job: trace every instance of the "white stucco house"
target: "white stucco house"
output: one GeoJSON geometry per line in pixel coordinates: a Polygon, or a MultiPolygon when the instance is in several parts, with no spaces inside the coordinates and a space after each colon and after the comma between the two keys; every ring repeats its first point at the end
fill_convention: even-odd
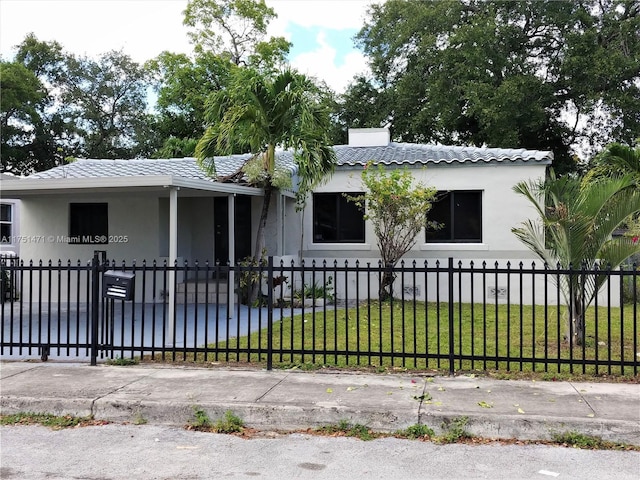
{"type": "MultiPolygon", "coordinates": [[[[185,261],[233,262],[250,255],[263,191],[240,183],[222,183],[207,177],[192,158],[158,160],[82,160],[2,184],[3,196],[21,200],[20,235],[31,240],[20,245],[20,258],[24,260],[87,261],[95,250],[106,251],[107,258],[120,262],[185,261]]],[[[535,214],[525,199],[514,193],[512,187],[521,180],[543,179],[553,159],[552,152],[542,151],[393,143],[387,129],[351,129],[348,145],[334,146],[338,164],[333,177],[311,194],[303,216],[296,208],[292,192],[282,192],[273,199],[266,234],[268,254],[288,261],[302,257],[306,262],[312,260],[377,262],[379,255],[372,226],[364,221],[362,213],[341,194],[362,192],[361,171],[368,162],[382,163],[389,168],[407,167],[413,171],[416,179],[439,190],[441,200],[433,209],[431,218],[446,226],[441,231],[421,233],[415,246],[406,256],[406,260],[442,260],[453,257],[457,260],[483,262],[532,261],[534,257],[511,232],[511,228],[535,214]]],[[[218,176],[234,173],[248,155],[215,158],[218,176]]],[[[279,152],[277,161],[292,172],[295,187],[296,168],[290,152],[279,152]]]]}
{"type": "Polygon", "coordinates": [[[422,231],[415,246],[404,259],[477,259],[490,261],[507,259],[514,260],[533,258],[528,250],[511,232],[511,228],[536,214],[526,200],[512,191],[513,185],[524,180],[544,179],[547,167],[552,164],[553,154],[547,151],[391,143],[388,129],[351,129],[349,145],[334,147],[338,158],[338,166],[331,180],[313,193],[306,214],[304,258],[331,258],[346,259],[353,258],[376,261],[379,257],[372,225],[362,221],[362,213],[343,198],[342,192],[362,192],[361,172],[368,162],[382,163],[388,168],[409,168],[418,182],[437,188],[440,198],[430,213],[430,219],[444,225],[443,229],[433,232],[422,231]]]}

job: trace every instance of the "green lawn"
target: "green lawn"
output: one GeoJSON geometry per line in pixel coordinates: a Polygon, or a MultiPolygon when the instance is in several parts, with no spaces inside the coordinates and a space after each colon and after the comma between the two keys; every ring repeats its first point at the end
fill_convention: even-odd
{"type": "MultiPolygon", "coordinates": [[[[589,308],[585,346],[573,347],[563,341],[565,308],[559,313],[557,307],[489,305],[473,304],[455,304],[453,314],[453,368],[458,371],[496,370],[500,371],[549,372],[595,375],[601,374],[638,375],[640,345],[638,319],[640,312],[630,304],[621,308],[589,308]],[[609,358],[614,362],[636,362],[635,366],[604,365],[609,358]],[[545,357],[550,359],[548,364],[543,363],[545,357]]],[[[417,302],[372,303],[356,307],[309,311],[304,314],[273,323],[273,366],[293,366],[376,367],[382,369],[449,370],[449,314],[448,305],[417,302]]],[[[266,328],[251,335],[211,345],[206,360],[252,362],[265,362],[268,345],[266,328]]],[[[199,353],[197,360],[205,360],[199,353]]]]}

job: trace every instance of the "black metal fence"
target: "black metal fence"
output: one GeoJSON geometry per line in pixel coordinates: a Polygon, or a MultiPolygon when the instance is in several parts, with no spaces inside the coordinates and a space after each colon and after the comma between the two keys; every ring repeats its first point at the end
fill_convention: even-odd
{"type": "Polygon", "coordinates": [[[456,262],[410,262],[392,268],[358,262],[286,263],[269,259],[262,265],[161,264],[115,264],[95,256],[91,262],[30,262],[2,259],[1,352],[2,358],[50,357],[88,360],[142,358],[148,361],[245,362],[275,366],[326,366],[455,371],[487,370],[629,375],[637,375],[640,358],[638,339],[638,310],[640,299],[640,275],[636,265],[616,270],[556,269],[535,265],[493,265],[456,262]],[[607,280],[591,303],[579,292],[582,305],[567,304],[563,281],[579,278],[581,289],[598,277],[607,280]],[[389,272],[395,278],[391,298],[379,301],[380,282],[389,272]],[[584,311],[584,329],[576,328],[575,317],[584,311]],[[260,285],[255,296],[250,288],[256,282],[260,285]],[[122,280],[111,292],[107,287],[122,280]]]}

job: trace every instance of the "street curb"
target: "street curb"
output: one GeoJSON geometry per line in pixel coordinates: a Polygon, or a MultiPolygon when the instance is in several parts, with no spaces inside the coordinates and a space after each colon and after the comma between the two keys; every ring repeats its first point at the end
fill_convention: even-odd
{"type": "Polygon", "coordinates": [[[407,411],[401,413],[367,409],[355,409],[343,406],[305,406],[235,403],[208,403],[143,401],[137,402],[124,402],[107,398],[89,399],[79,399],[8,397],[0,398],[0,408],[3,415],[22,412],[45,413],[83,417],[92,415],[95,419],[119,423],[142,423],[183,427],[194,420],[194,407],[203,410],[212,421],[222,418],[226,411],[230,411],[242,419],[246,426],[264,431],[295,431],[337,424],[342,421],[366,426],[375,431],[390,433],[420,423],[432,428],[438,435],[445,434],[452,423],[461,418],[467,418],[464,428],[471,436],[491,439],[552,440],[554,434],[573,432],[598,437],[604,440],[640,446],[640,424],[617,420],[570,418],[551,420],[543,416],[504,415],[444,414],[431,412],[418,415],[407,411]]]}

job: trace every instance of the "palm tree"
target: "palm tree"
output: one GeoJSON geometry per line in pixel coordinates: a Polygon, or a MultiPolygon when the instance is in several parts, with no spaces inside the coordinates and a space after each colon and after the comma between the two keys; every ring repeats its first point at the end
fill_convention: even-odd
{"type": "Polygon", "coordinates": [[[585,177],[585,181],[589,181],[592,178],[598,178],[604,176],[627,174],[634,176],[636,182],[640,185],[640,148],[617,143],[612,143],[607,146],[604,151],[595,157],[592,167],[585,177]]]}
{"type": "MultiPolygon", "coordinates": [[[[303,75],[289,69],[272,75],[249,68],[237,68],[234,72],[229,87],[214,93],[207,108],[206,119],[209,125],[196,148],[196,156],[199,162],[211,175],[215,175],[214,155],[224,155],[249,152],[253,155],[234,177],[245,175],[251,184],[264,188],[263,204],[260,217],[253,256],[255,261],[261,259],[265,243],[264,233],[273,191],[286,186],[290,178],[278,171],[276,163],[276,147],[292,151],[299,178],[298,190],[304,196],[315,186],[333,172],[336,161],[334,152],[329,143],[330,120],[328,112],[321,102],[322,93],[314,83],[303,75]]],[[[252,296],[253,301],[257,293],[257,285],[252,296]]]]}
{"type": "Polygon", "coordinates": [[[584,313],[608,277],[593,272],[585,274],[584,270],[615,269],[630,256],[640,251],[640,244],[627,237],[612,237],[613,232],[630,215],[640,212],[640,190],[635,187],[634,179],[630,176],[605,177],[583,184],[580,179],[569,177],[558,178],[551,172],[550,178],[544,183],[522,182],[514,186],[514,191],[525,196],[535,208],[541,220],[536,222],[530,220],[523,223],[521,227],[512,229],[513,233],[547,265],[567,269],[582,269],[560,276],[561,291],[569,309],[566,339],[577,345],[581,345],[584,337],[584,313]]]}
{"type": "MultiPolygon", "coordinates": [[[[583,184],[605,177],[630,174],[633,177],[637,188],[640,188],[640,147],[633,147],[618,143],[610,143],[605,150],[595,157],[592,166],[583,179],[583,184]]],[[[640,234],[640,215],[630,216],[624,223],[627,229],[626,235],[637,238],[640,234]]]]}

